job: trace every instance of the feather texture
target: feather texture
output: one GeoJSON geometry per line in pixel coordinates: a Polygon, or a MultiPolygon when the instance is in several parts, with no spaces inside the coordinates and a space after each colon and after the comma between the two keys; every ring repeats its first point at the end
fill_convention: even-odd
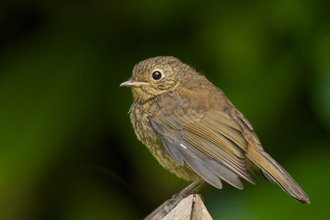
{"type": "Polygon", "coordinates": [[[265,152],[251,124],[243,115],[228,99],[223,92],[189,66],[172,57],[154,57],[141,62],[134,67],[133,74],[130,80],[121,84],[121,86],[132,88],[134,102],[130,110],[130,117],[137,136],[145,145],[162,166],[178,176],[189,181],[195,181],[201,178],[217,188],[222,188],[221,179],[239,189],[244,189],[240,177],[255,185],[252,168],[260,169],[264,177],[269,181],[277,184],[287,193],[302,203],[309,203],[309,198],[303,190],[279,164],[265,152]]]}
{"type": "Polygon", "coordinates": [[[179,116],[157,116],[150,120],[152,126],[161,136],[162,141],[174,161],[182,166],[182,160],[186,161],[192,168],[197,173],[212,185],[218,188],[222,187],[214,176],[218,176],[225,181],[239,189],[243,189],[243,185],[239,178],[240,177],[254,184],[255,182],[251,175],[247,170],[244,158],[244,149],[247,149],[247,143],[241,134],[234,128],[240,128],[238,124],[233,121],[226,113],[220,111],[216,112],[212,110],[201,115],[177,117],[179,116]],[[219,116],[213,121],[210,116],[219,116]]]}

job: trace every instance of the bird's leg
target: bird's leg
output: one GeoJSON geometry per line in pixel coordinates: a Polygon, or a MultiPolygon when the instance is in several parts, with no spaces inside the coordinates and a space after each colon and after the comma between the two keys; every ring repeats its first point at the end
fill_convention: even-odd
{"type": "Polygon", "coordinates": [[[168,213],[173,209],[176,207],[176,206],[181,200],[189,195],[194,194],[198,192],[204,187],[208,184],[201,178],[198,178],[198,179],[182,190],[181,190],[179,194],[177,194],[173,195],[171,199],[164,205],[164,210],[168,213]]]}
{"type": "Polygon", "coordinates": [[[207,182],[202,179],[201,180],[200,178],[199,185],[192,189],[191,188],[190,194],[196,194],[208,184],[207,182]]]}

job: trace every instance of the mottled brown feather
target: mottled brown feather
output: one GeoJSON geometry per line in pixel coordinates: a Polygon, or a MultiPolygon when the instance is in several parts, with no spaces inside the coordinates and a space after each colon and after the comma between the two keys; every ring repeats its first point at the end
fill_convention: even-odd
{"type": "Polygon", "coordinates": [[[179,177],[192,182],[200,177],[217,188],[222,188],[221,179],[242,190],[243,186],[239,178],[240,177],[254,184],[256,184],[250,173],[253,167],[260,169],[267,180],[275,182],[287,193],[302,203],[309,203],[308,196],[286,171],[264,151],[256,134],[251,124],[238,109],[234,107],[221,90],[216,87],[203,76],[199,75],[195,70],[173,57],[155,57],[141,62],[134,67],[133,74],[129,81],[125,82],[120,86],[131,87],[134,100],[130,110],[130,117],[138,139],[144,143],[161,165],[179,177]],[[155,71],[161,72],[161,78],[152,78],[155,71]]]}

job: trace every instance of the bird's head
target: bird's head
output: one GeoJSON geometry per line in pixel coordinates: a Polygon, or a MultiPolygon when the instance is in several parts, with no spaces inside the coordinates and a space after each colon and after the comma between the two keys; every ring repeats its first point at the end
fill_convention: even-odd
{"type": "Polygon", "coordinates": [[[182,63],[181,61],[176,58],[172,57],[166,57],[158,56],[160,57],[151,58],[140,62],[134,67],[132,76],[129,80],[125,82],[120,85],[122,87],[128,87],[132,88],[133,95],[134,101],[146,101],[160,95],[170,92],[174,91],[179,84],[192,77],[187,77],[187,73],[195,71],[187,65],[182,63]]]}

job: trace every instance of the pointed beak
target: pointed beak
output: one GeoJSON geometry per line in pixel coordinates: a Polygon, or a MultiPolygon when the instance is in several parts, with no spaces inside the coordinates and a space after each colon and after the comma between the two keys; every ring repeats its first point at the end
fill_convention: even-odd
{"type": "Polygon", "coordinates": [[[133,80],[129,80],[120,84],[120,87],[131,87],[135,88],[144,86],[149,85],[151,84],[149,83],[141,82],[137,82],[133,80]]]}

